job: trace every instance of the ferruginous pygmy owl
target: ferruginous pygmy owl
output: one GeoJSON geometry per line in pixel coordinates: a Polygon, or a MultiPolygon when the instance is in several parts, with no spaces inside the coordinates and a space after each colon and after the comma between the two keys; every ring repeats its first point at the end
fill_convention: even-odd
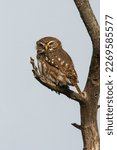
{"type": "Polygon", "coordinates": [[[81,91],[78,85],[78,80],[76,72],[74,68],[74,66],[70,56],[63,50],[61,43],[57,38],[53,37],[45,37],[36,42],[37,55],[37,59],[38,67],[40,74],[46,78],[51,82],[57,85],[58,86],[67,86],[72,85],[70,86],[75,86],[79,94],[81,91]]]}

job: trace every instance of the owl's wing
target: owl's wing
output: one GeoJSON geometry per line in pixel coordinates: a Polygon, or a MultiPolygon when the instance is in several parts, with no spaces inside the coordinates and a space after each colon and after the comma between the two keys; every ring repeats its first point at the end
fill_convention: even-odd
{"type": "Polygon", "coordinates": [[[62,49],[58,49],[48,54],[48,58],[49,58],[48,62],[53,66],[59,69],[63,67],[65,67],[67,70],[68,66],[71,66],[71,69],[73,67],[73,63],[71,58],[67,53],[67,52],[62,49]]]}
{"type": "Polygon", "coordinates": [[[54,52],[49,54],[48,56],[50,65],[54,66],[55,67],[63,73],[65,74],[69,81],[69,84],[70,82],[72,86],[73,85],[77,83],[78,82],[77,79],[77,75],[75,70],[74,67],[71,57],[67,54],[67,52],[62,49],[59,49],[55,51],[54,52]]]}

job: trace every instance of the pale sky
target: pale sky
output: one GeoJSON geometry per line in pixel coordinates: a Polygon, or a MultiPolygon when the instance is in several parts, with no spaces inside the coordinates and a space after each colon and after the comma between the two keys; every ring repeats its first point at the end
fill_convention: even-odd
{"type": "MultiPolygon", "coordinates": [[[[72,58],[79,77],[80,86],[83,91],[88,73],[92,50],[90,38],[82,21],[73,0],[19,0],[21,1],[13,0],[0,0],[0,17],[1,21],[0,26],[0,49],[1,53],[0,58],[0,66],[1,70],[0,79],[0,150],[78,150],[82,149],[82,143],[81,132],[73,127],[71,123],[75,122],[80,124],[79,104],[69,99],[65,96],[56,94],[42,85],[34,79],[29,61],[30,56],[35,57],[36,53],[35,46],[35,42],[39,39],[45,36],[54,36],[58,38],[62,41],[63,48],[67,51],[72,58]]],[[[90,0],[94,12],[99,22],[99,0],[90,0]]]]}

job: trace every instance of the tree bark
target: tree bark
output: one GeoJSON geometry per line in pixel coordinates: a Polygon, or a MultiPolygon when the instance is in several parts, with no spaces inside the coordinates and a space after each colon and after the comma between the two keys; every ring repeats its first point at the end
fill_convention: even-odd
{"type": "Polygon", "coordinates": [[[81,104],[80,102],[81,121],[81,129],[84,145],[84,150],[99,150],[100,148],[100,142],[98,129],[97,124],[97,116],[98,104],[100,88],[100,35],[99,26],[95,17],[92,10],[88,0],[74,0],[75,3],[80,13],[80,15],[86,27],[92,42],[93,48],[92,60],[91,61],[89,72],[86,85],[84,91],[85,91],[87,96],[87,101],[86,99],[85,104],[81,104]]]}
{"type": "Polygon", "coordinates": [[[74,0],[74,1],[82,19],[85,25],[91,39],[92,43],[93,50],[92,57],[87,80],[86,85],[82,94],[77,93],[73,91],[68,88],[64,88],[57,86],[54,84],[50,82],[39,74],[38,71],[38,70],[34,62],[34,59],[30,58],[30,64],[31,62],[33,68],[32,70],[35,78],[42,84],[48,88],[60,94],[61,93],[65,95],[71,99],[76,101],[79,102],[80,106],[81,118],[81,125],[79,125],[75,123],[71,124],[75,127],[81,130],[83,139],[84,146],[83,150],[99,150],[100,148],[100,141],[98,129],[97,124],[97,112],[99,107],[98,104],[100,89],[100,33],[99,26],[92,10],[88,0],[74,0]]]}

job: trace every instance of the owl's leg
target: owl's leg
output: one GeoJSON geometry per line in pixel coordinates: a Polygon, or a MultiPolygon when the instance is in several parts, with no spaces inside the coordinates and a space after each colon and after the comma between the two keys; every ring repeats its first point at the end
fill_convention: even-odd
{"type": "Polygon", "coordinates": [[[75,87],[77,90],[80,95],[82,93],[77,83],[75,86],[75,87]]]}

